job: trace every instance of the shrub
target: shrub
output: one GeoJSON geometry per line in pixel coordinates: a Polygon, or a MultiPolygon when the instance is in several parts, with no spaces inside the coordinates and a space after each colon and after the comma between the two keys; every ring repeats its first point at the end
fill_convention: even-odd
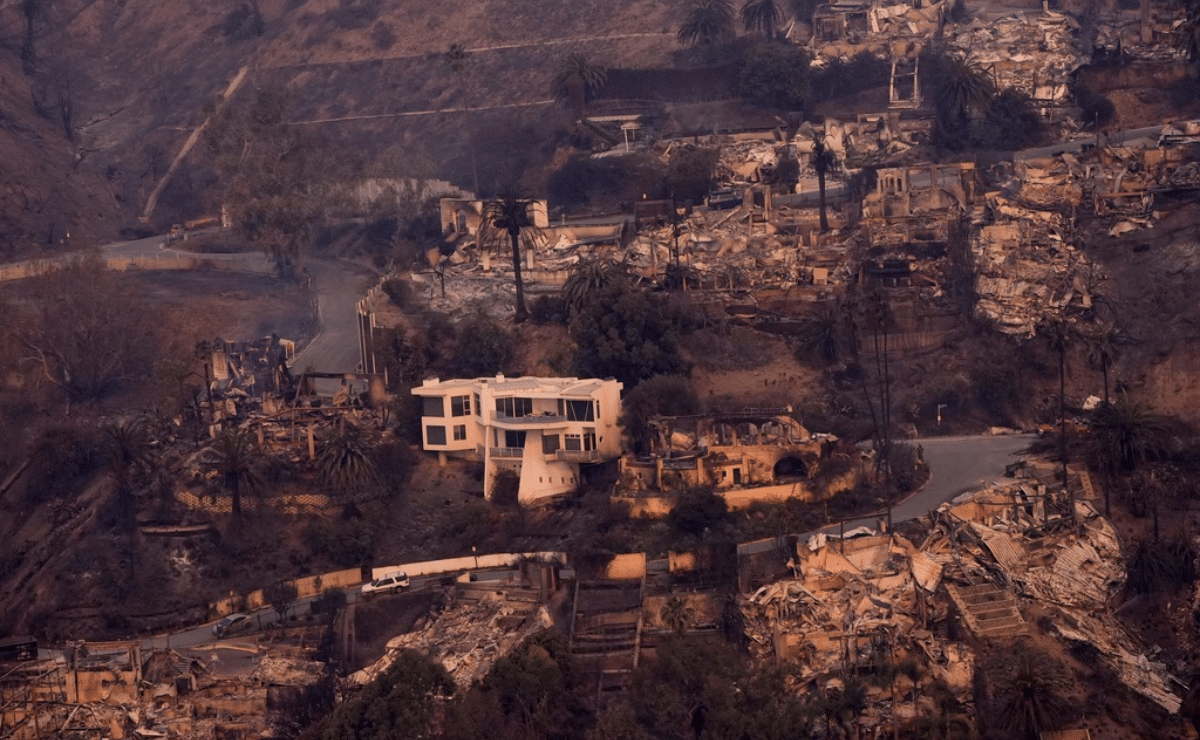
{"type": "Polygon", "coordinates": [[[453,376],[470,378],[494,375],[504,370],[513,357],[514,347],[512,338],[506,330],[489,317],[481,314],[470,319],[460,327],[449,369],[453,376]]]}
{"type": "Polygon", "coordinates": [[[913,491],[922,481],[921,467],[916,450],[911,444],[893,442],[889,454],[889,463],[892,473],[892,480],[898,492],[904,494],[913,491]]]}
{"type": "Polygon", "coordinates": [[[568,320],[568,310],[566,300],[559,296],[540,296],[533,301],[531,307],[531,313],[534,323],[540,325],[548,325],[553,324],[566,325],[568,320]]]}
{"type": "Polygon", "coordinates": [[[717,528],[731,519],[725,499],[714,493],[709,488],[696,488],[685,492],[679,497],[667,518],[667,523],[676,533],[701,539],[706,532],[717,528]]]}
{"type": "Polygon", "coordinates": [[[639,452],[648,452],[650,439],[649,419],[657,415],[674,416],[696,414],[702,411],[700,400],[686,377],[677,375],[663,375],[645,381],[628,392],[623,400],[621,423],[635,450],[639,452]]]}
{"type": "Polygon", "coordinates": [[[1014,150],[1033,145],[1040,138],[1043,127],[1042,119],[1028,96],[1009,87],[993,98],[984,116],[971,123],[971,139],[973,144],[981,148],[995,150],[1014,150]]]}
{"type": "Polygon", "coordinates": [[[1175,591],[1193,585],[1197,576],[1196,554],[1186,536],[1180,535],[1169,539],[1143,540],[1137,543],[1127,566],[1127,582],[1135,593],[1151,593],[1175,591]]]}
{"type": "Polygon", "coordinates": [[[661,300],[618,283],[603,289],[595,300],[590,302],[571,320],[571,333],[578,346],[577,361],[582,376],[600,378],[613,377],[623,382],[630,389],[640,381],[659,375],[683,375],[691,369],[679,353],[677,336],[674,328],[663,312],[661,300]]]}
{"type": "Polygon", "coordinates": [[[674,151],[668,166],[667,177],[668,187],[678,201],[690,200],[694,203],[701,203],[712,189],[716,165],[719,157],[719,151],[713,148],[685,147],[674,151]]]}
{"type": "Polygon", "coordinates": [[[408,280],[398,278],[394,278],[384,282],[382,287],[384,292],[395,306],[403,310],[410,308],[413,296],[411,286],[408,280]]]}
{"type": "Polygon", "coordinates": [[[518,505],[520,477],[514,470],[497,470],[493,478],[491,502],[499,506],[509,507],[518,505]]]}
{"type": "Polygon", "coordinates": [[[833,60],[820,69],[811,73],[811,86],[813,98],[820,101],[851,95],[875,87],[888,84],[890,80],[890,65],[886,60],[868,51],[862,51],[847,61],[839,59],[833,60]]]}
{"type": "Polygon", "coordinates": [[[804,108],[810,92],[809,75],[809,58],[806,50],[791,44],[770,42],[759,45],[752,50],[743,66],[739,80],[739,93],[741,97],[758,105],[788,110],[800,110],[804,108]]]}

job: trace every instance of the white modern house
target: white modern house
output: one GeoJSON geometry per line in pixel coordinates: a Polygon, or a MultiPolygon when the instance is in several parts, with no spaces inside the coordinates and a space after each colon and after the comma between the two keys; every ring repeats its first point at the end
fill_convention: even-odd
{"type": "Polygon", "coordinates": [[[571,492],[579,482],[579,465],[618,458],[621,453],[621,434],[618,424],[621,408],[620,393],[624,385],[613,379],[543,378],[531,377],[509,378],[499,375],[493,378],[439,380],[429,378],[411,392],[424,401],[421,424],[424,450],[438,453],[441,461],[450,456],[479,460],[484,463],[484,496],[491,499],[497,473],[510,470],[519,476],[519,499],[523,504],[571,492]]]}

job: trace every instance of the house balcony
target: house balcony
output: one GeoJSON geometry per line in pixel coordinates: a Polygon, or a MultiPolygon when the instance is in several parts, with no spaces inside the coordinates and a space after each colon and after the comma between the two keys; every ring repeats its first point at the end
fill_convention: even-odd
{"type": "Polygon", "coordinates": [[[536,414],[524,416],[509,416],[500,412],[493,412],[493,422],[497,427],[514,429],[529,428],[544,428],[564,426],[568,421],[566,416],[552,413],[536,414]]]}
{"type": "Polygon", "coordinates": [[[504,447],[491,447],[489,450],[489,457],[494,458],[510,458],[521,459],[524,455],[524,448],[504,447]]]}
{"type": "Polygon", "coordinates": [[[601,461],[601,456],[598,450],[570,450],[560,449],[556,451],[556,456],[559,461],[575,463],[592,463],[601,461]]]}

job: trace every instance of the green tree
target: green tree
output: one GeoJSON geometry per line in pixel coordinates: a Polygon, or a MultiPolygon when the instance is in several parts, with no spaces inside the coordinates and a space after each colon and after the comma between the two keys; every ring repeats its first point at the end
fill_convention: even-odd
{"type": "Polygon", "coordinates": [[[280,624],[285,623],[289,614],[297,603],[299,593],[296,584],[292,581],[280,579],[271,582],[263,588],[263,596],[276,613],[280,624]]]}
{"type": "Polygon", "coordinates": [[[578,262],[571,270],[562,291],[570,316],[580,311],[605,289],[621,278],[620,271],[614,263],[606,259],[591,259],[578,262]]]}
{"type": "Polygon", "coordinates": [[[552,84],[552,93],[556,99],[570,101],[577,120],[582,118],[585,104],[595,96],[604,86],[607,80],[607,70],[582,52],[573,52],[561,60],[552,84]]]}
{"type": "Polygon", "coordinates": [[[651,431],[648,423],[654,416],[682,416],[702,413],[702,404],[687,377],[679,375],[660,375],[644,381],[626,393],[622,402],[621,425],[635,452],[649,453],[651,431]]]}
{"type": "Polygon", "coordinates": [[[508,188],[495,199],[489,201],[484,205],[480,237],[481,242],[488,242],[495,234],[507,235],[511,248],[516,294],[516,307],[514,319],[516,323],[524,322],[528,317],[528,311],[525,304],[523,283],[521,269],[521,249],[523,240],[527,241],[535,236],[538,231],[528,209],[534,204],[532,200],[519,197],[514,188],[508,188]]]}
{"type": "Polygon", "coordinates": [[[786,42],[768,42],[757,45],[746,58],[739,77],[739,93],[741,97],[758,105],[792,111],[804,109],[810,93],[810,62],[808,53],[802,48],[786,42]]]}
{"type": "Polygon", "coordinates": [[[513,338],[505,328],[485,314],[480,313],[469,318],[459,329],[452,356],[449,363],[449,371],[456,377],[470,378],[492,376],[507,369],[515,353],[513,338]]]}
{"type": "Polygon", "coordinates": [[[680,43],[693,46],[700,45],[709,46],[717,42],[734,36],[734,9],[730,0],[690,0],[677,35],[680,43]]]}
{"type": "Polygon", "coordinates": [[[784,17],[782,9],[772,0],[746,0],[739,11],[745,30],[749,32],[760,31],[766,40],[775,40],[777,27],[783,23],[784,17]]]}
{"type": "Polygon", "coordinates": [[[335,433],[324,440],[316,459],[316,467],[321,478],[325,484],[342,493],[351,493],[360,491],[367,486],[378,481],[378,476],[373,453],[373,446],[366,438],[358,426],[343,421],[335,433]]]}
{"type": "Polygon", "coordinates": [[[690,370],[688,364],[679,354],[676,330],[662,310],[661,299],[636,291],[621,282],[608,287],[598,293],[597,298],[570,320],[570,332],[578,347],[577,361],[581,375],[588,377],[613,377],[623,382],[630,389],[638,383],[657,375],[684,375],[690,370]]]}
{"type": "Polygon", "coordinates": [[[716,167],[719,157],[719,150],[715,148],[691,147],[681,147],[673,151],[667,170],[667,188],[672,197],[682,200],[690,200],[696,203],[702,202],[712,189],[716,167]]]}
{"type": "Polygon", "coordinates": [[[421,740],[437,737],[434,726],[435,710],[440,700],[452,696],[456,690],[453,680],[443,667],[416,651],[404,650],[397,655],[391,666],[356,697],[338,707],[324,732],[324,740],[393,740],[400,737],[421,740]]]}
{"type": "Polygon", "coordinates": [[[248,431],[236,429],[225,429],[218,434],[206,451],[206,455],[210,462],[215,465],[223,486],[230,493],[232,500],[232,512],[234,516],[240,518],[242,514],[242,493],[261,491],[265,487],[261,469],[262,456],[252,436],[248,431]]]}
{"type": "Polygon", "coordinates": [[[295,273],[300,258],[318,224],[344,200],[352,158],[321,139],[311,127],[295,125],[291,117],[293,93],[285,87],[271,86],[260,88],[248,108],[226,106],[211,118],[203,140],[226,187],[225,202],[229,205],[234,228],[249,242],[271,256],[281,276],[295,273]]]}
{"type": "Polygon", "coordinates": [[[1069,714],[1070,707],[1065,695],[1069,686],[1066,674],[1060,663],[1047,654],[1021,641],[1004,659],[996,683],[998,697],[1001,703],[997,720],[1001,729],[1014,733],[1023,740],[1038,740],[1041,732],[1058,729],[1069,714]]]}
{"type": "Polygon", "coordinates": [[[666,519],[668,525],[679,534],[699,539],[704,538],[707,533],[720,527],[730,520],[727,501],[707,487],[689,489],[679,496],[666,519]]]}
{"type": "Polygon", "coordinates": [[[586,719],[586,712],[577,692],[578,677],[568,642],[562,634],[546,629],[527,638],[508,655],[498,659],[481,683],[481,689],[495,699],[504,715],[517,720],[536,738],[564,738],[577,737],[586,719]]]}

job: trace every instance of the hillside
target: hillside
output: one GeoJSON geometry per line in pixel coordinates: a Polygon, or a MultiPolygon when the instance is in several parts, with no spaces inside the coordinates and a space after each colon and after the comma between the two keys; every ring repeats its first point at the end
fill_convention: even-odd
{"type": "MultiPolygon", "coordinates": [[[[672,6],[662,0],[628,0],[616,3],[582,2],[560,7],[533,1],[433,4],[402,0],[266,0],[254,3],[179,4],[154,0],[59,0],[37,20],[34,74],[23,74],[21,60],[23,18],[15,4],[0,6],[0,77],[4,80],[0,152],[13,166],[0,170],[0,190],[10,200],[18,183],[33,190],[30,200],[50,202],[49,211],[5,208],[2,243],[23,250],[47,220],[71,225],[58,228],[91,238],[111,237],[134,224],[148,197],[202,117],[205,103],[225,90],[243,66],[248,70],[234,97],[279,82],[295,85],[295,120],[316,123],[330,140],[351,143],[369,166],[384,150],[392,150],[392,160],[418,161],[439,176],[466,183],[465,143],[469,132],[482,152],[517,155],[535,143],[531,127],[566,126],[566,115],[547,98],[556,59],[570,51],[583,50],[608,65],[664,64],[674,51],[672,6]],[[33,104],[35,87],[43,99],[69,89],[75,140],[43,104],[41,117],[33,104]],[[471,53],[465,70],[457,77],[441,57],[451,44],[461,44],[471,53]]],[[[181,166],[160,198],[151,223],[155,228],[216,210],[219,202],[214,175],[194,154],[181,166]]]]}

